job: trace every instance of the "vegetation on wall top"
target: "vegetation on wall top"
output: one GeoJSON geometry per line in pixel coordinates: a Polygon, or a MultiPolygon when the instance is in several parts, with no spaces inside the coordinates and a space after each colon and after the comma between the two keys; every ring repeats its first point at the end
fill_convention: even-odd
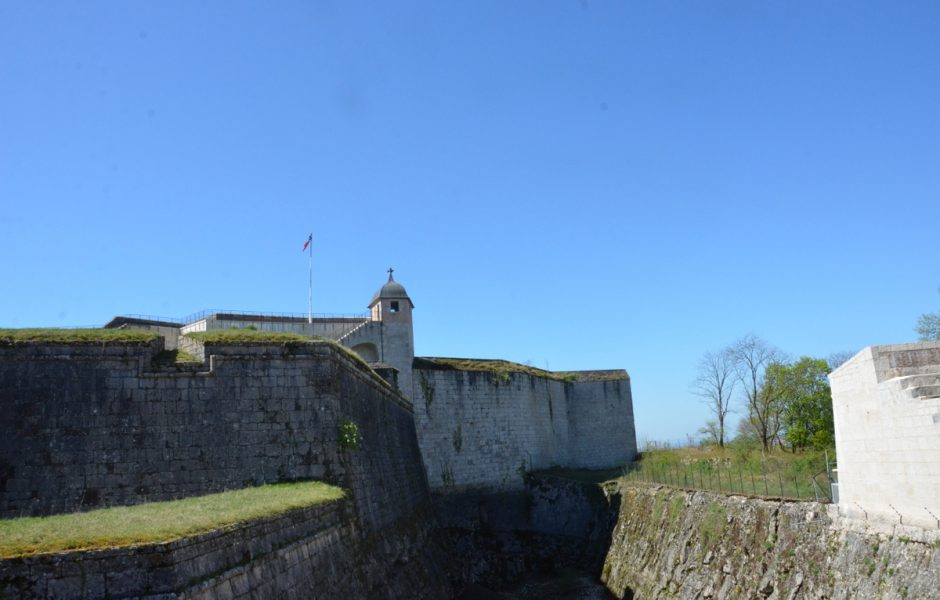
{"type": "Polygon", "coordinates": [[[80,329],[46,328],[26,328],[22,329],[0,329],[0,346],[10,346],[22,343],[92,344],[111,343],[149,343],[160,337],[156,333],[148,331],[125,329],[84,328],[80,329]]]}
{"type": "Polygon", "coordinates": [[[499,379],[507,378],[509,374],[518,373],[560,381],[572,382],[577,381],[623,380],[627,379],[626,371],[614,371],[556,372],[541,369],[527,365],[499,359],[474,359],[431,357],[421,357],[421,361],[429,362],[436,366],[454,370],[492,373],[497,375],[499,379]]]}
{"type": "Polygon", "coordinates": [[[233,344],[254,343],[288,343],[292,342],[303,343],[314,341],[325,341],[318,338],[312,338],[295,333],[287,332],[264,331],[252,329],[223,329],[185,333],[185,337],[204,343],[229,343],[233,344]]]}
{"type": "Polygon", "coordinates": [[[165,543],[293,510],[342,499],[346,495],[342,489],[321,482],[310,481],[269,485],[171,501],[149,503],[125,507],[115,507],[85,512],[34,518],[0,519],[0,559],[68,551],[109,549],[135,545],[165,543]]]}
{"type": "Polygon", "coordinates": [[[331,339],[314,336],[307,336],[290,332],[279,332],[259,330],[251,328],[231,328],[187,333],[183,336],[201,343],[241,344],[288,344],[323,343],[328,344],[362,368],[372,373],[380,384],[391,389],[391,385],[376,373],[368,363],[352,350],[331,339]]]}

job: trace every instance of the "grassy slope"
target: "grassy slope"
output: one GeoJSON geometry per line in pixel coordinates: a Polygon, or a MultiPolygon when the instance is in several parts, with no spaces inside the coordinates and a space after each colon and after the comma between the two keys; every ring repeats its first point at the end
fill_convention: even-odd
{"type": "MultiPolygon", "coordinates": [[[[825,484],[825,477],[819,475],[825,468],[825,457],[823,451],[806,451],[795,453],[777,449],[763,453],[759,447],[737,444],[732,444],[722,449],[717,446],[656,450],[643,452],[639,460],[631,466],[630,478],[669,485],[751,495],[811,499],[815,497],[812,482],[815,476],[818,485],[825,484]]],[[[834,457],[834,450],[829,450],[830,459],[834,457]]]]}
{"type": "Polygon", "coordinates": [[[0,558],[80,550],[98,550],[134,545],[163,543],[223,528],[248,521],[343,498],[345,493],[342,489],[319,482],[301,482],[270,485],[164,502],[156,502],[127,507],[114,507],[87,512],[43,517],[0,520],[0,558]]]}
{"type": "Polygon", "coordinates": [[[0,329],[0,345],[12,345],[29,342],[73,344],[98,343],[105,343],[150,342],[160,337],[155,333],[147,331],[122,329],[66,329],[44,328],[30,328],[28,329],[0,329]]]}

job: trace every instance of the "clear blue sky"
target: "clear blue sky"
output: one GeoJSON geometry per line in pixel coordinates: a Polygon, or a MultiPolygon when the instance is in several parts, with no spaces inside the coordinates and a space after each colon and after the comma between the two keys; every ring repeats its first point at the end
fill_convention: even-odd
{"type": "Polygon", "coordinates": [[[640,438],[680,438],[705,422],[706,410],[688,390],[700,356],[752,331],[791,354],[821,356],[874,344],[911,341],[917,315],[940,309],[940,5],[935,2],[682,2],[664,1],[452,2],[4,2],[0,9],[0,327],[100,325],[116,314],[184,315],[205,308],[304,312],[307,299],[307,260],[300,245],[315,232],[315,312],[361,312],[391,265],[415,301],[418,354],[507,358],[553,369],[626,368],[631,373],[640,438]]]}

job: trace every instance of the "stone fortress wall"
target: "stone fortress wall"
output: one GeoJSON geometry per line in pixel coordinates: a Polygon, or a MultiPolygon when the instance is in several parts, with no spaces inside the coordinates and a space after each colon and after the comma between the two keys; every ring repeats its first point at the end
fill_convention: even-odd
{"type": "MultiPolygon", "coordinates": [[[[202,314],[200,318],[181,326],[177,335],[179,348],[203,358],[200,344],[184,336],[187,332],[248,327],[269,331],[283,331],[330,338],[350,349],[382,373],[390,367],[398,372],[394,378],[402,394],[418,406],[415,424],[428,480],[435,491],[443,491],[473,487],[495,490],[521,490],[523,471],[556,467],[583,468],[609,468],[626,464],[635,458],[636,446],[630,382],[625,371],[583,371],[576,381],[566,381],[525,373],[513,373],[504,381],[489,374],[443,368],[431,359],[415,358],[413,314],[414,306],[404,287],[393,278],[390,271],[388,280],[374,295],[363,318],[314,318],[310,324],[306,318],[230,313],[202,314]]],[[[133,325],[157,331],[144,321],[133,325]]]]}
{"type": "Polygon", "coordinates": [[[68,345],[28,344],[0,348],[0,468],[0,518],[39,515],[183,497],[266,483],[299,479],[319,479],[351,489],[360,522],[367,531],[383,527],[429,501],[409,402],[379,377],[357,364],[346,352],[325,342],[294,345],[227,346],[207,344],[208,364],[203,368],[152,367],[152,358],[163,347],[159,341],[149,344],[68,345]],[[362,440],[356,450],[344,452],[338,445],[339,426],[345,419],[358,425],[362,440]]]}
{"type": "Polygon", "coordinates": [[[940,529],[940,342],[867,347],[830,374],[834,413],[839,483],[839,511],[843,516],[885,526],[914,526],[929,529],[940,529]]]}
{"type": "Polygon", "coordinates": [[[524,486],[523,475],[528,471],[559,467],[597,469],[623,465],[634,459],[636,448],[630,381],[625,371],[593,372],[593,377],[607,380],[562,381],[524,373],[503,373],[457,370],[434,363],[432,359],[417,358],[414,364],[415,423],[431,491],[444,493],[476,489],[494,491],[519,491],[524,486]]]}

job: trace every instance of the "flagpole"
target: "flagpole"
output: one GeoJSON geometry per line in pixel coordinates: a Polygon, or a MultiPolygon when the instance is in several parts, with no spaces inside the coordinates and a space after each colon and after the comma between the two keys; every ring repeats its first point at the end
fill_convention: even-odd
{"type": "Polygon", "coordinates": [[[312,324],[312,242],[309,245],[309,276],[308,299],[308,324],[312,324]]]}

